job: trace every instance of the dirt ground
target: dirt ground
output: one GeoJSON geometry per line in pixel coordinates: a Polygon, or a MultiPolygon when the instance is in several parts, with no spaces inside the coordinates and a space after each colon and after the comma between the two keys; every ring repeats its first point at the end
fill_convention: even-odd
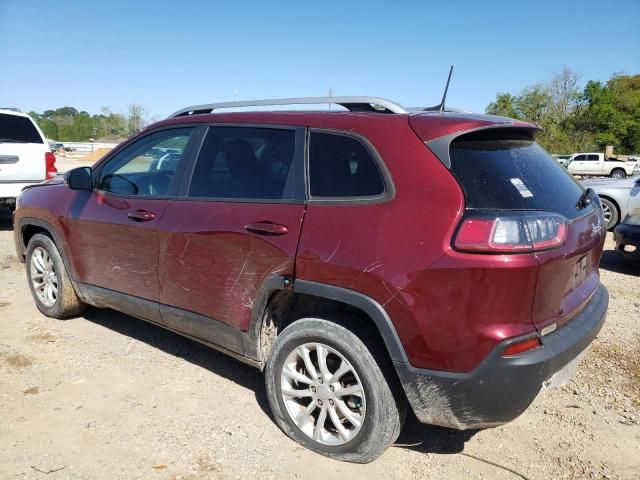
{"type": "Polygon", "coordinates": [[[398,443],[372,464],[356,465],[333,461],[303,449],[282,434],[270,418],[261,374],[248,366],[154,326],[110,310],[87,309],[83,317],[59,322],[38,313],[28,291],[23,266],[15,260],[11,225],[6,215],[0,217],[0,479],[228,479],[251,478],[271,479],[320,478],[324,480],[352,478],[417,479],[592,479],[640,479],[640,267],[625,263],[612,252],[613,242],[608,238],[602,264],[602,278],[612,295],[606,325],[571,382],[559,390],[544,390],[527,412],[511,424],[478,432],[459,432],[421,425],[410,417],[398,443]]]}

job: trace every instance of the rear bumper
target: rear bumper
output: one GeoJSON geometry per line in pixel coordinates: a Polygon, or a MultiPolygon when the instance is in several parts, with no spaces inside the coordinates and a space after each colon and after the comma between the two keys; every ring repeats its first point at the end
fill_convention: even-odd
{"type": "Polygon", "coordinates": [[[623,224],[619,224],[614,231],[614,239],[616,243],[615,252],[625,257],[633,260],[640,261],[640,227],[638,226],[623,224]],[[636,246],[635,251],[631,252],[625,251],[625,246],[636,246]]]}
{"type": "Polygon", "coordinates": [[[504,358],[501,354],[506,346],[525,337],[507,340],[498,345],[480,365],[469,373],[454,373],[413,368],[409,365],[397,363],[395,365],[409,401],[418,419],[424,423],[438,425],[462,430],[497,426],[515,419],[530,405],[541,389],[544,382],[566,366],[589,346],[600,330],[605,320],[609,297],[606,288],[600,284],[588,303],[578,315],[559,329],[543,337],[541,347],[522,354],[504,358]]]}

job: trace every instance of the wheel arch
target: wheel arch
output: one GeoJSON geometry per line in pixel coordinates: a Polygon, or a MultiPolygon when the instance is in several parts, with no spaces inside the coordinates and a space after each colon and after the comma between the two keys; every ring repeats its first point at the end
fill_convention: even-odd
{"type": "Polygon", "coordinates": [[[31,238],[35,235],[39,233],[43,234],[51,238],[58,250],[72,282],[74,282],[74,277],[71,273],[70,266],[63,243],[55,228],[52,224],[45,220],[28,217],[20,219],[18,240],[19,244],[18,246],[20,254],[19,259],[24,262],[28,244],[31,238]]]}
{"type": "Polygon", "coordinates": [[[283,288],[284,278],[275,276],[267,279],[259,291],[255,301],[251,324],[249,330],[245,335],[244,354],[259,361],[261,365],[265,364],[273,342],[280,331],[297,320],[310,316],[342,318],[348,316],[352,318],[354,333],[358,333],[358,327],[365,327],[371,324],[376,328],[366,330],[368,335],[374,337],[374,341],[379,341],[388,354],[390,360],[396,363],[408,363],[407,357],[399,337],[391,320],[385,310],[377,301],[357,291],[331,285],[303,280],[296,280],[292,288],[283,288]]]}

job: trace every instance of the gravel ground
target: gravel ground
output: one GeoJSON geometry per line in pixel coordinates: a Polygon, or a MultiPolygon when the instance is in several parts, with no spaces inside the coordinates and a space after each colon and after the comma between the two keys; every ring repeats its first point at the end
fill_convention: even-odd
{"type": "Polygon", "coordinates": [[[372,464],[358,465],[335,462],[301,448],[282,434],[270,418],[261,374],[247,366],[159,328],[110,310],[89,309],[82,317],[61,322],[44,317],[36,310],[27,288],[22,266],[14,257],[11,225],[6,215],[0,219],[0,417],[0,478],[105,479],[233,479],[237,478],[286,479],[321,476],[325,480],[350,478],[419,479],[485,478],[490,479],[640,479],[640,267],[625,263],[612,252],[613,242],[608,238],[602,264],[602,278],[612,294],[607,323],[570,384],[560,389],[543,391],[528,411],[516,421],[502,427],[476,432],[460,432],[421,425],[410,417],[398,443],[372,464]]]}

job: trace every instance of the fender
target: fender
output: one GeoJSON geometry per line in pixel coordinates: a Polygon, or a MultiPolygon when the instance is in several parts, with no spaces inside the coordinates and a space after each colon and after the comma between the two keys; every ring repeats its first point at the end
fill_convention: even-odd
{"type": "MultiPolygon", "coordinates": [[[[18,232],[19,236],[16,243],[20,250],[19,251],[22,255],[26,254],[27,245],[25,245],[23,235],[25,227],[30,226],[36,226],[44,229],[50,234],[57,246],[61,245],[59,237],[54,226],[45,220],[29,217],[24,217],[20,219],[19,229],[18,232]]],[[[61,251],[60,254],[68,267],[66,253],[61,251]]]]}
{"type": "MultiPolygon", "coordinates": [[[[377,301],[357,291],[331,285],[304,280],[295,280],[291,291],[298,293],[336,301],[352,306],[362,311],[371,318],[382,337],[393,363],[409,364],[406,354],[392,321],[384,309],[377,301]]],[[[262,356],[260,338],[265,313],[269,302],[272,296],[279,291],[287,291],[286,279],[274,273],[264,281],[257,293],[249,329],[242,334],[244,355],[252,360],[264,363],[265,359],[262,356]]]]}
{"type": "Polygon", "coordinates": [[[256,361],[264,362],[260,349],[260,339],[263,322],[269,301],[275,293],[286,289],[285,278],[276,274],[270,274],[263,282],[257,291],[253,309],[249,328],[242,336],[243,352],[245,356],[256,361]]]}
{"type": "Polygon", "coordinates": [[[27,245],[24,244],[24,229],[29,226],[36,226],[45,230],[52,238],[57,247],[73,286],[80,297],[84,299],[81,294],[75,276],[75,272],[71,269],[71,265],[68,258],[67,253],[55,228],[52,224],[47,221],[41,219],[30,217],[24,217],[20,219],[18,232],[16,232],[16,246],[20,254],[18,259],[22,261],[23,257],[26,253],[27,245]]]}
{"type": "Polygon", "coordinates": [[[382,306],[375,300],[357,291],[331,285],[313,282],[305,280],[296,280],[294,283],[293,291],[299,293],[306,294],[337,301],[350,305],[359,309],[365,313],[372,319],[381,335],[391,358],[394,363],[408,363],[408,359],[396,330],[390,318],[382,306]]]}

